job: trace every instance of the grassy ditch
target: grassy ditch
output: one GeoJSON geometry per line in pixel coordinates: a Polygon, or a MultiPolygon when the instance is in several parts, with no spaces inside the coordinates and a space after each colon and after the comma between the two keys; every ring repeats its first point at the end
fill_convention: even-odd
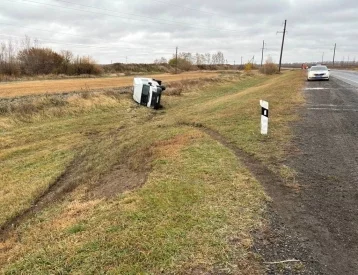
{"type": "Polygon", "coordinates": [[[0,222],[4,224],[31,206],[37,198],[60,179],[60,184],[71,184],[71,189],[58,195],[58,200],[37,211],[32,217],[24,219],[16,229],[8,231],[5,240],[0,244],[2,272],[8,274],[25,273],[29,274],[50,273],[85,273],[142,274],[175,273],[182,274],[207,272],[218,273],[261,274],[262,270],[259,257],[251,252],[252,240],[250,232],[261,227],[267,199],[261,186],[230,150],[212,139],[199,128],[185,126],[191,124],[202,125],[217,131],[241,148],[264,160],[271,158],[279,161],[290,140],[288,123],[296,117],[287,115],[286,108],[279,107],[280,97],[290,107],[299,105],[302,99],[296,94],[301,82],[294,71],[280,76],[248,76],[234,77],[209,85],[189,85],[177,88],[182,91],[163,98],[164,109],[156,112],[145,108],[138,108],[127,95],[105,100],[105,94],[100,102],[93,98],[76,98],[76,104],[59,106],[27,116],[25,121],[19,113],[6,114],[1,117],[1,182],[0,222]],[[270,137],[263,138],[258,135],[259,117],[258,100],[263,96],[273,103],[274,115],[270,137]],[[135,175],[144,175],[142,183],[135,175]],[[262,152],[263,142],[267,153],[262,152]],[[123,184],[125,189],[116,189],[123,184]]]}
{"type": "MultiPolygon", "coordinates": [[[[189,103],[184,115],[183,111],[178,109],[174,111],[175,115],[175,120],[182,120],[194,125],[196,124],[205,126],[218,132],[243,150],[268,164],[273,163],[278,163],[285,155],[286,151],[290,149],[290,143],[292,136],[288,124],[298,119],[298,114],[295,110],[304,102],[303,96],[300,92],[303,84],[301,75],[297,72],[288,72],[283,75],[270,77],[261,85],[256,85],[249,81],[238,86],[232,91],[229,86],[227,89],[220,89],[215,96],[211,95],[203,96],[198,100],[189,103]],[[259,131],[260,123],[260,118],[259,114],[260,110],[259,101],[262,99],[268,101],[270,105],[270,111],[269,136],[262,136],[259,131]]],[[[259,81],[258,79],[251,79],[252,82],[259,81]]]]}

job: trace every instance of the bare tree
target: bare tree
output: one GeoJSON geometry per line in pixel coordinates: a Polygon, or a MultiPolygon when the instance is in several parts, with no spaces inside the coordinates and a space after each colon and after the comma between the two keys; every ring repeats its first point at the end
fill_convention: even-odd
{"type": "Polygon", "coordinates": [[[71,63],[73,61],[73,57],[74,57],[72,52],[67,50],[62,50],[60,54],[63,58],[65,63],[71,63]]]}
{"type": "Polygon", "coordinates": [[[167,64],[168,62],[166,58],[162,57],[159,59],[155,59],[154,62],[156,64],[167,64]]]}
{"type": "Polygon", "coordinates": [[[27,50],[29,50],[32,46],[31,38],[28,36],[26,34],[24,40],[21,41],[21,45],[22,49],[27,50]]]}
{"type": "Polygon", "coordinates": [[[192,53],[188,52],[183,52],[178,54],[178,58],[183,59],[190,63],[191,64],[195,63],[194,62],[194,59],[192,53]]]}
{"type": "Polygon", "coordinates": [[[206,63],[206,58],[204,54],[196,53],[195,57],[196,59],[196,65],[202,65],[206,63]]]}
{"type": "Polygon", "coordinates": [[[211,64],[211,54],[210,53],[206,53],[205,56],[206,65],[207,63],[208,65],[211,64]]]}
{"type": "Polygon", "coordinates": [[[225,59],[224,55],[221,51],[217,51],[219,52],[213,54],[212,57],[212,64],[217,65],[221,64],[225,64],[225,59]]]}
{"type": "Polygon", "coordinates": [[[13,75],[18,75],[20,74],[20,70],[19,65],[17,59],[18,46],[16,42],[15,40],[15,42],[10,39],[6,44],[6,42],[2,42],[0,46],[0,74],[13,75]]]}

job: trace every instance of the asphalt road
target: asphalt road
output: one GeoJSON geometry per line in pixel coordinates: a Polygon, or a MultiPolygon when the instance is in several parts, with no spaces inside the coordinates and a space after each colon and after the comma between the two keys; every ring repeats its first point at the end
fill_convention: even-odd
{"type": "Polygon", "coordinates": [[[330,72],[332,77],[343,81],[353,86],[358,87],[358,71],[349,71],[337,70],[333,70],[330,72]]]}
{"type": "Polygon", "coordinates": [[[299,190],[290,190],[281,186],[281,197],[275,200],[277,211],[283,219],[284,224],[293,230],[300,237],[300,245],[306,246],[311,261],[319,265],[312,274],[358,274],[358,72],[340,71],[332,71],[330,81],[317,81],[307,82],[304,92],[307,102],[305,107],[301,109],[301,121],[293,125],[294,139],[297,151],[287,162],[287,166],[292,167],[297,173],[296,181],[300,186],[299,190]]]}

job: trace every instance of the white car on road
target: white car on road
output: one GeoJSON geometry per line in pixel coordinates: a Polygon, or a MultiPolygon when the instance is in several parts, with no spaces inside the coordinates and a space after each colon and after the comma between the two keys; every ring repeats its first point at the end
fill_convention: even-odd
{"type": "Polygon", "coordinates": [[[320,65],[315,65],[317,66],[312,66],[308,71],[307,79],[308,81],[313,80],[329,80],[330,76],[330,74],[329,70],[326,66],[320,65]]]}

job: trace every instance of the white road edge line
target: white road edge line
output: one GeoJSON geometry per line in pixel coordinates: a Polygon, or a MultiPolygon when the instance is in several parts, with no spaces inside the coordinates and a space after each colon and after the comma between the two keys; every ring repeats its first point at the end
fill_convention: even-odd
{"type": "Polygon", "coordinates": [[[309,110],[323,110],[338,111],[345,111],[358,112],[358,109],[342,109],[326,108],[306,108],[309,110]]]}
{"type": "Polygon", "coordinates": [[[342,105],[326,104],[321,104],[307,103],[307,105],[311,106],[310,108],[328,107],[358,107],[358,106],[354,105],[342,105]]]}

